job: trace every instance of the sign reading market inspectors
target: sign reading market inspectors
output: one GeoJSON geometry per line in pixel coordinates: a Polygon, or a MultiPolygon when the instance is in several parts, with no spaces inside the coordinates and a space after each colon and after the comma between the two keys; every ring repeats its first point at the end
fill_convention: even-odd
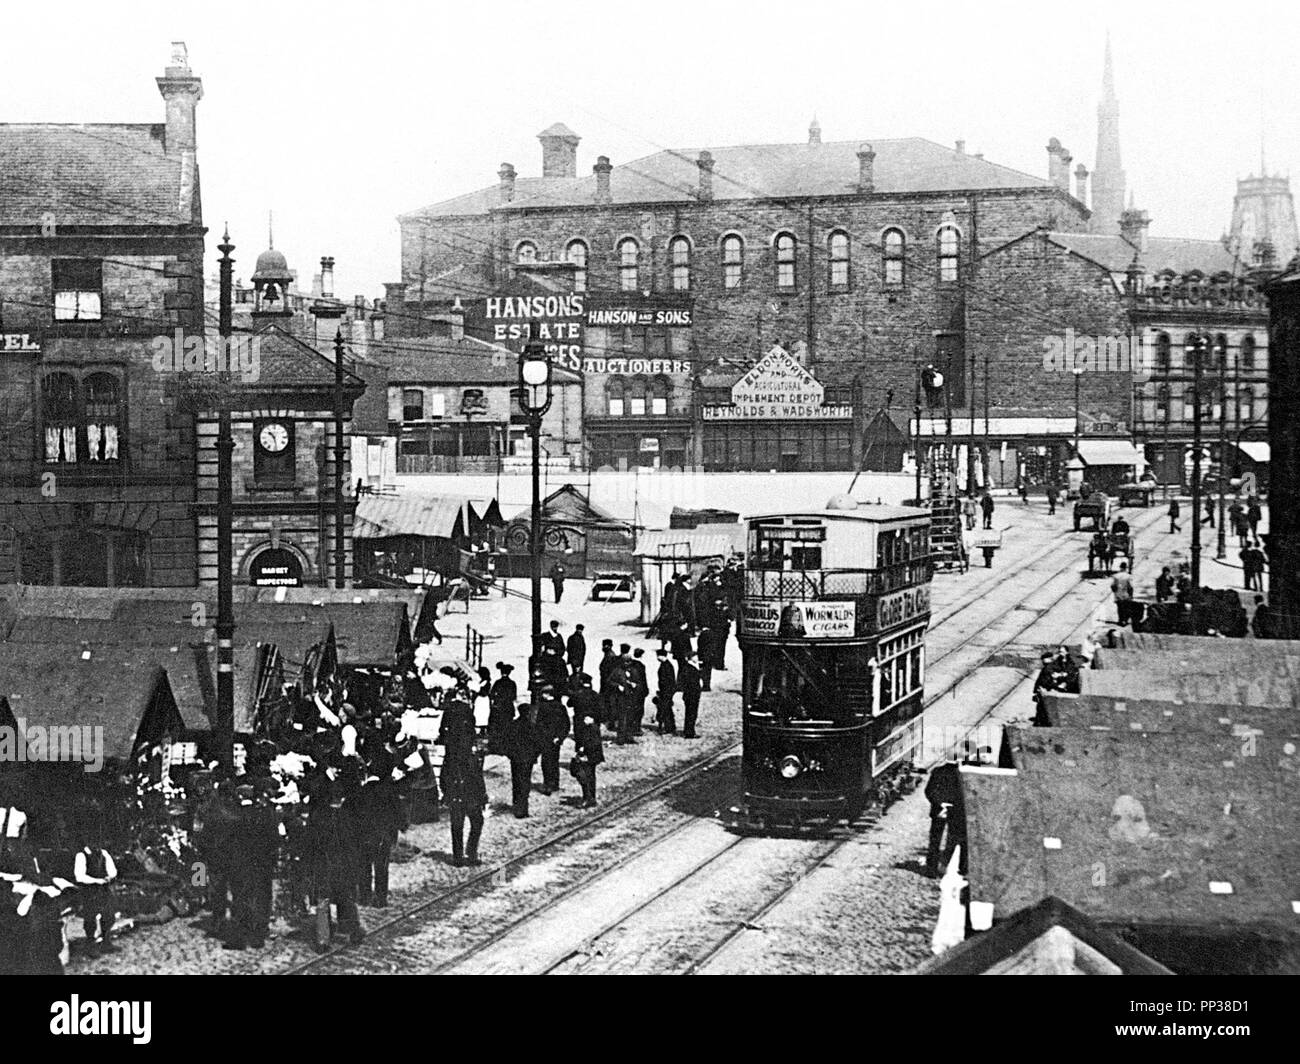
{"type": "Polygon", "coordinates": [[[702,413],[705,420],[754,420],[850,418],[853,409],[846,405],[825,405],[824,387],[802,364],[797,358],[778,345],[773,347],[762,359],[731,387],[731,405],[703,406],[702,413]]]}

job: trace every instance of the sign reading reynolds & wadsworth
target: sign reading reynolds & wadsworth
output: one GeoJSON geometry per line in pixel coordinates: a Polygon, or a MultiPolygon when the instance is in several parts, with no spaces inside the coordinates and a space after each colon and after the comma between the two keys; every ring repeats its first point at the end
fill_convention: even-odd
{"type": "Polygon", "coordinates": [[[852,407],[848,405],[826,405],[823,385],[808,371],[796,357],[779,346],[775,346],[752,368],[731,387],[731,405],[706,405],[701,409],[704,420],[836,419],[852,417],[852,407]]]}

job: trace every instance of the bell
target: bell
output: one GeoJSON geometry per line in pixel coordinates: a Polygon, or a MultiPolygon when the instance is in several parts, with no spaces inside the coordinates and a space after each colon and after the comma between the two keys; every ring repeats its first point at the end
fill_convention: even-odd
{"type": "Polygon", "coordinates": [[[277,284],[272,283],[268,283],[264,291],[263,298],[264,302],[273,302],[278,301],[280,297],[277,284]]]}

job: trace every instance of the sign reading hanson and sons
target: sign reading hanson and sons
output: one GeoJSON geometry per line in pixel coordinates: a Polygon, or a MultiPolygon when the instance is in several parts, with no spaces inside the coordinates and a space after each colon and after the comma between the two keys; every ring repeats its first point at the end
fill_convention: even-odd
{"type": "Polygon", "coordinates": [[[703,419],[710,420],[836,419],[852,417],[852,407],[848,405],[825,405],[824,387],[802,364],[797,358],[778,345],[774,347],[751,369],[732,386],[730,405],[707,405],[702,408],[703,419]]]}

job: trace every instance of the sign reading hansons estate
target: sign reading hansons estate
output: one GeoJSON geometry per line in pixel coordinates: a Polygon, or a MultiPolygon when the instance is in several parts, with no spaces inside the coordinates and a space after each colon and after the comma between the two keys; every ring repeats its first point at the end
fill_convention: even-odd
{"type": "Polygon", "coordinates": [[[812,419],[847,418],[852,417],[852,407],[845,405],[824,405],[824,387],[794,356],[779,346],[774,346],[759,362],[732,386],[730,406],[715,405],[703,407],[702,413],[705,420],[812,419]]]}

